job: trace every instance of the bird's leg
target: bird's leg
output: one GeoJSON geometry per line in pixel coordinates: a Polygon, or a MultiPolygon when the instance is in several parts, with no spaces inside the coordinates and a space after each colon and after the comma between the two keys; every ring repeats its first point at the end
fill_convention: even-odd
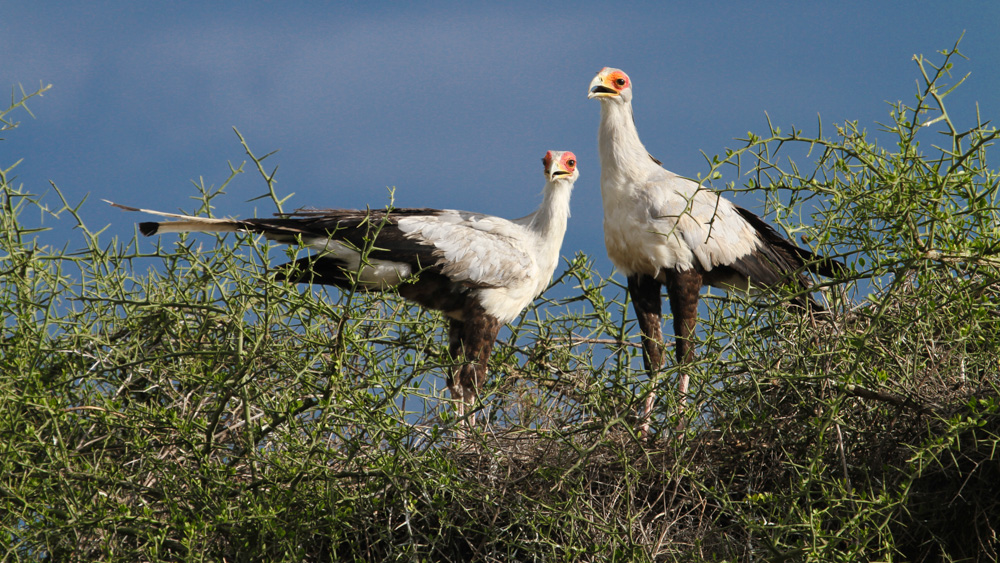
{"type": "MultiPolygon", "coordinates": [[[[459,400],[458,408],[459,416],[464,416],[465,407],[473,405],[478,397],[479,391],[486,381],[488,362],[495,341],[501,326],[497,319],[487,314],[480,304],[470,298],[463,309],[464,322],[453,321],[449,331],[450,343],[450,351],[454,357],[462,357],[462,362],[455,375],[449,379],[448,384],[453,397],[459,400]]],[[[470,416],[469,425],[475,424],[474,416],[470,416]]]]}
{"type": "Polygon", "coordinates": [[[464,410],[465,402],[463,390],[461,383],[461,373],[464,367],[465,358],[464,355],[463,336],[465,331],[465,323],[455,319],[451,319],[449,325],[449,353],[453,361],[463,362],[448,373],[447,384],[452,397],[456,404],[456,409],[459,419],[464,415],[464,410]]]}
{"type": "Polygon", "coordinates": [[[466,403],[470,405],[474,404],[478,398],[479,393],[486,381],[488,368],[488,362],[501,325],[497,319],[487,313],[479,303],[471,299],[466,303],[465,312],[465,329],[463,339],[465,346],[464,350],[466,361],[460,374],[460,384],[463,388],[466,403]]]}
{"type": "Polygon", "coordinates": [[[693,362],[694,356],[694,344],[692,340],[697,321],[699,295],[703,280],[702,275],[694,269],[682,270],[667,276],[666,285],[672,313],[674,318],[674,327],[676,339],[676,357],[681,369],[679,376],[678,389],[682,405],[686,398],[689,387],[689,375],[682,365],[693,362]]]}
{"type": "MultiPolygon", "coordinates": [[[[644,365],[649,375],[651,384],[655,373],[663,366],[663,342],[661,322],[661,283],[653,277],[640,274],[635,274],[627,278],[629,292],[640,329],[643,335],[642,343],[644,365]]],[[[655,392],[651,388],[645,400],[643,416],[641,420],[640,429],[644,436],[649,434],[649,422],[655,397],[655,392]]]]}

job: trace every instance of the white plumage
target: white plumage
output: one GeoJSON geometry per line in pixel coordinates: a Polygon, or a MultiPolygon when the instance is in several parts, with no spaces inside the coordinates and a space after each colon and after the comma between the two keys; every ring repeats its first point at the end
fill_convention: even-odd
{"type": "Polygon", "coordinates": [[[355,285],[375,291],[396,287],[401,295],[427,308],[442,310],[450,319],[450,350],[453,358],[466,360],[449,377],[449,386],[462,414],[465,405],[473,403],[486,376],[487,361],[500,327],[512,320],[546,288],[558,263],[569,212],[570,194],[579,175],[574,154],[567,151],[549,151],[543,160],[546,179],[541,206],[532,214],[512,220],[466,211],[427,209],[397,209],[370,211],[333,209],[323,210],[302,210],[274,218],[220,219],[188,216],[111,204],[122,209],[149,213],[176,220],[140,223],[140,231],[146,235],[174,232],[253,232],[280,243],[305,245],[318,253],[279,268],[278,277],[346,287],[355,285]]]}
{"type": "MultiPolygon", "coordinates": [[[[632,82],[622,70],[604,67],[590,83],[587,97],[601,101],[601,117],[598,134],[605,241],[609,259],[628,279],[629,290],[644,339],[644,363],[651,374],[661,367],[660,286],[666,286],[674,319],[678,362],[690,362],[694,354],[691,338],[696,321],[698,296],[701,285],[746,290],[753,286],[763,287],[791,284],[806,288],[810,285],[803,269],[831,277],[840,264],[793,245],[752,213],[738,207],[711,190],[664,169],[646,150],[639,138],[632,111],[632,82]]],[[[683,397],[688,391],[688,374],[681,373],[678,386],[683,397]]],[[[814,308],[820,308],[809,296],[799,303],[814,308]]],[[[652,394],[646,400],[646,417],[651,412],[652,394]]]]}
{"type": "MultiPolygon", "coordinates": [[[[569,213],[569,189],[546,190],[545,200],[539,210],[521,219],[508,220],[492,216],[451,210],[443,211],[440,215],[405,218],[399,221],[399,229],[409,238],[434,245],[434,252],[443,273],[453,280],[467,282],[477,287],[474,291],[488,313],[504,324],[511,321],[547,286],[556,267],[569,213]]],[[[571,187],[576,178],[559,181],[571,187]]]]}
{"type": "Polygon", "coordinates": [[[631,83],[621,71],[606,68],[592,81],[590,97],[604,100],[598,138],[601,163],[601,190],[605,216],[604,224],[606,245],[610,259],[624,275],[643,274],[657,277],[663,268],[686,269],[697,267],[709,271],[721,264],[729,264],[758,248],[762,242],[753,227],[739,216],[734,205],[711,190],[665,169],[649,155],[639,138],[634,122],[631,101],[631,83]],[[600,90],[606,81],[617,87],[615,79],[625,79],[626,85],[612,95],[600,90]]]}

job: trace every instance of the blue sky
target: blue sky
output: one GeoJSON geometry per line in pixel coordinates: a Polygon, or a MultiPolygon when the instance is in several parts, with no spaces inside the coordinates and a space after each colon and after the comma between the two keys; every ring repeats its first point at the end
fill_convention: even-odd
{"type": "MultiPolygon", "coordinates": [[[[748,131],[765,131],[765,111],[777,125],[814,132],[818,113],[825,127],[851,118],[873,132],[888,115],[887,100],[912,100],[918,73],[911,56],[948,48],[965,32],[960,49],[972,60],[960,62],[956,73],[972,72],[969,80],[949,101],[958,126],[971,126],[976,101],[985,120],[1000,117],[1000,2],[770,2],[702,2],[468,3],[174,2],[7,2],[0,11],[0,86],[53,84],[51,91],[30,105],[37,119],[18,113],[22,125],[0,141],[0,164],[5,168],[21,157],[17,181],[40,193],[53,181],[74,201],[91,194],[81,213],[92,230],[110,225],[109,233],[130,237],[138,216],[109,209],[100,198],[165,210],[192,209],[192,178],[218,185],[245,156],[231,127],[237,127],[258,154],[280,149],[268,162],[279,166],[277,190],[294,194],[291,207],[383,207],[387,202],[387,187],[394,186],[397,206],[449,207],[517,217],[535,209],[543,182],[540,159],[547,149],[574,150],[581,169],[563,254],[569,257],[581,250],[595,257],[603,273],[611,273],[603,248],[596,135],[600,104],[586,98],[586,86],[602,66],[622,67],[633,78],[637,124],[646,147],[673,171],[691,178],[708,170],[702,153],[720,154],[748,131]]],[[[217,204],[217,214],[244,216],[273,212],[266,202],[246,203],[265,191],[263,180],[254,172],[237,177],[217,204]]],[[[739,194],[738,203],[758,212],[763,206],[752,194],[739,194]]],[[[74,238],[65,217],[51,236],[74,238]]]]}

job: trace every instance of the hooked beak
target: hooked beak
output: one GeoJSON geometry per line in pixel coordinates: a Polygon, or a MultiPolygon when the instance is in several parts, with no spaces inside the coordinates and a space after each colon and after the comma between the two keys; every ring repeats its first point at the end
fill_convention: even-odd
{"type": "Polygon", "coordinates": [[[560,167],[558,163],[553,163],[552,167],[549,172],[548,176],[550,181],[553,181],[561,177],[567,177],[571,175],[571,172],[564,169],[560,167]]]}
{"type": "Polygon", "coordinates": [[[592,81],[589,86],[588,99],[601,98],[607,98],[619,96],[618,92],[605,84],[605,76],[602,74],[598,74],[592,81]]]}

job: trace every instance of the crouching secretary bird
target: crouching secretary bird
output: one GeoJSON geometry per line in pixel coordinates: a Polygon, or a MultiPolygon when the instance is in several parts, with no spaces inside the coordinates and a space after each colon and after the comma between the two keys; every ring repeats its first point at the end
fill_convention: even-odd
{"type": "MultiPolygon", "coordinates": [[[[622,70],[604,67],[590,83],[587,97],[601,101],[601,116],[598,135],[605,242],[610,261],[627,277],[627,286],[643,337],[644,366],[651,375],[662,366],[661,286],[665,285],[674,321],[676,358],[679,364],[691,363],[694,354],[692,337],[696,324],[700,288],[706,284],[726,290],[796,285],[805,290],[811,284],[803,270],[830,277],[843,266],[838,262],[818,256],[788,241],[758,217],[699,184],[668,171],[649,154],[639,138],[633,116],[631,80],[622,70]]],[[[646,432],[654,397],[651,392],[646,399],[642,430],[646,432]]],[[[678,384],[682,402],[688,391],[689,375],[681,371],[678,384]]],[[[816,310],[822,309],[809,295],[798,299],[799,305],[816,310]]]]}
{"type": "Polygon", "coordinates": [[[376,291],[395,288],[401,296],[424,307],[442,311],[449,319],[449,348],[452,358],[463,361],[447,379],[459,416],[464,416],[466,406],[473,405],[486,378],[488,359],[501,326],[513,320],[547,286],[558,263],[569,214],[570,193],[579,175],[573,152],[549,151],[543,159],[546,180],[542,203],[534,213],[513,221],[480,213],[422,208],[379,210],[301,210],[272,218],[220,219],[180,215],[111,204],[122,209],[150,213],[176,220],[140,223],[139,231],[146,236],[175,232],[256,232],[278,243],[304,245],[318,254],[297,260],[294,268],[282,268],[277,277],[342,287],[357,286],[376,291]],[[362,265],[363,248],[370,249],[362,265]]]}

